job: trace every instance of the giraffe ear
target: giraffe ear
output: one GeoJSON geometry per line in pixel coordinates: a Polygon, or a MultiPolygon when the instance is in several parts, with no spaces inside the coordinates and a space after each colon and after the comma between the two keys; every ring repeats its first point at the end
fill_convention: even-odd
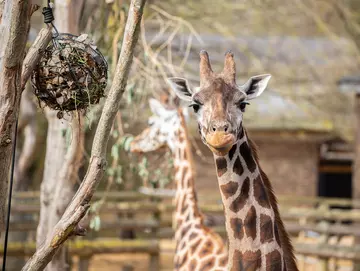
{"type": "Polygon", "coordinates": [[[265,89],[272,75],[266,74],[262,75],[260,75],[251,77],[244,85],[240,86],[240,89],[247,95],[246,100],[250,100],[255,98],[261,95],[261,94],[265,89]]]}
{"type": "Polygon", "coordinates": [[[149,105],[151,110],[154,115],[159,116],[163,116],[167,114],[168,110],[164,107],[162,103],[155,99],[151,98],[149,100],[149,105]]]}
{"type": "Polygon", "coordinates": [[[192,101],[192,95],[193,93],[190,88],[187,80],[183,78],[175,77],[171,77],[166,80],[168,84],[169,84],[171,88],[176,94],[180,99],[187,101],[192,101]]]}

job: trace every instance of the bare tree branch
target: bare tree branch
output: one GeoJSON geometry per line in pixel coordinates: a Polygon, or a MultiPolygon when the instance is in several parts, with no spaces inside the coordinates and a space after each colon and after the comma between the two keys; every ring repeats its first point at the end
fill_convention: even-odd
{"type": "MultiPolygon", "coordinates": [[[[50,208],[50,212],[47,216],[47,222],[48,230],[47,234],[51,234],[51,231],[59,221],[74,195],[74,185],[78,178],[78,172],[83,159],[84,147],[84,140],[85,134],[83,128],[83,115],[79,112],[74,112],[72,115],[72,126],[71,124],[72,135],[71,142],[66,153],[64,161],[58,172],[58,178],[56,178],[56,183],[53,183],[53,191],[54,189],[53,197],[50,208]]],[[[46,268],[46,270],[65,270],[67,264],[66,260],[67,252],[65,249],[61,249],[54,257],[50,264],[46,268]]]]}
{"type": "Polygon", "coordinates": [[[132,0],[131,3],[123,40],[123,44],[114,79],[106,100],[104,107],[96,132],[92,148],[92,153],[87,173],[79,189],[61,219],[55,227],[50,235],[29,260],[22,270],[42,270],[48,263],[56,252],[67,239],[79,229],[78,224],[80,220],[84,217],[89,207],[89,203],[97,187],[103,176],[106,165],[106,150],[110,132],[112,126],[119,107],[123,92],[124,92],[133,57],[133,51],[138,39],[138,34],[144,6],[146,0],[132,0]]]}
{"type": "MultiPolygon", "coordinates": [[[[11,17],[10,18],[8,27],[9,31],[8,39],[4,39],[3,46],[5,53],[0,64],[0,152],[0,230],[4,228],[4,223],[5,207],[7,196],[9,172],[12,154],[12,149],[15,132],[15,124],[19,113],[21,94],[21,70],[28,31],[29,19],[29,11],[31,8],[31,1],[13,0],[10,9],[11,14],[3,14],[11,17]]],[[[3,18],[2,23],[7,23],[3,18]]],[[[9,3],[7,2],[5,6],[9,3]]]]}
{"type": "Polygon", "coordinates": [[[45,28],[41,29],[36,39],[30,48],[24,60],[24,61],[22,69],[21,82],[21,89],[25,89],[25,85],[29,78],[33,70],[41,57],[42,53],[46,48],[52,37],[51,28],[45,28]]]}
{"type": "MultiPolygon", "coordinates": [[[[40,197],[41,201],[40,217],[37,232],[37,248],[39,248],[51,233],[75,193],[73,184],[78,179],[72,180],[59,178],[64,162],[67,159],[66,154],[67,139],[66,134],[70,129],[68,121],[58,119],[56,112],[46,107],[45,111],[48,124],[48,128],[46,148],[45,164],[43,178],[41,185],[41,193],[40,197]],[[65,199],[65,206],[59,207],[56,199],[65,199]]],[[[81,1],[73,0],[69,1],[55,0],[54,2],[56,7],[54,16],[56,26],[60,32],[78,34],[79,32],[78,21],[80,19],[75,16],[80,14],[81,6],[81,1]]],[[[59,249],[55,256],[45,269],[47,271],[54,271],[66,269],[67,263],[65,249],[59,249]]],[[[78,168],[71,168],[72,171],[78,172],[78,168]]],[[[83,154],[80,150],[79,155],[83,154]]],[[[74,164],[75,167],[79,164],[74,164]]]]}
{"type": "Polygon", "coordinates": [[[5,0],[0,0],[0,24],[1,24],[3,13],[4,6],[5,4],[5,0]]]}
{"type": "Polygon", "coordinates": [[[20,114],[18,124],[18,133],[23,132],[24,136],[23,144],[16,165],[15,169],[14,186],[14,191],[24,191],[28,189],[29,185],[28,171],[30,167],[34,162],[34,156],[36,148],[37,125],[36,114],[36,105],[32,99],[32,90],[30,84],[27,84],[26,88],[23,93],[22,96],[20,108],[20,114]]]}

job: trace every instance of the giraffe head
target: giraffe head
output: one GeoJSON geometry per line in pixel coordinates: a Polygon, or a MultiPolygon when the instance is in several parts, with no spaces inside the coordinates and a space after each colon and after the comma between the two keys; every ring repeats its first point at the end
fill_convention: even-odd
{"type": "Polygon", "coordinates": [[[154,151],[163,147],[168,146],[172,152],[175,150],[176,144],[176,138],[175,134],[178,130],[180,125],[180,119],[177,110],[173,109],[168,109],[163,106],[160,102],[155,99],[149,99],[150,108],[153,114],[148,121],[148,126],[142,133],[135,137],[131,143],[130,150],[132,152],[140,152],[142,153],[154,151]]]}
{"type": "Polygon", "coordinates": [[[206,51],[200,51],[200,86],[192,91],[186,79],[175,77],[167,79],[171,87],[180,98],[191,103],[197,118],[200,135],[204,143],[210,148],[212,152],[219,156],[223,156],[227,154],[231,148],[237,141],[242,130],[242,125],[243,115],[247,101],[256,98],[264,91],[271,76],[267,74],[251,77],[244,85],[236,85],[236,70],[232,52],[227,52],[225,56],[224,70],[220,73],[213,72],[210,64],[209,57],[206,51]]]}

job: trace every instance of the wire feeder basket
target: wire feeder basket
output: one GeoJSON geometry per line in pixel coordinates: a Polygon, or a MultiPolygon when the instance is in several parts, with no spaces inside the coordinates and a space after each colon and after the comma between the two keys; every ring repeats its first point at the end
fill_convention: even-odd
{"type": "Polygon", "coordinates": [[[101,53],[89,40],[86,35],[77,36],[64,33],[53,39],[53,43],[48,45],[32,75],[32,84],[34,88],[34,93],[38,99],[51,109],[58,110],[58,117],[61,118],[63,111],[84,110],[91,104],[95,104],[99,103],[100,98],[103,97],[107,82],[107,72],[108,68],[106,60],[101,53]]]}

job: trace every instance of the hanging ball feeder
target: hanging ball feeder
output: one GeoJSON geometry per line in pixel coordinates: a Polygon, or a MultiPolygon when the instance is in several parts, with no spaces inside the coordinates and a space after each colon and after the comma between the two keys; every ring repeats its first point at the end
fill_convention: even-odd
{"type": "Polygon", "coordinates": [[[76,36],[69,34],[59,34],[46,49],[32,75],[32,82],[34,89],[34,93],[40,101],[50,108],[59,111],[58,116],[61,117],[63,111],[84,110],[91,104],[95,104],[99,103],[100,98],[104,96],[104,92],[107,82],[107,63],[103,56],[91,42],[86,34],[80,36],[76,36]]]}

